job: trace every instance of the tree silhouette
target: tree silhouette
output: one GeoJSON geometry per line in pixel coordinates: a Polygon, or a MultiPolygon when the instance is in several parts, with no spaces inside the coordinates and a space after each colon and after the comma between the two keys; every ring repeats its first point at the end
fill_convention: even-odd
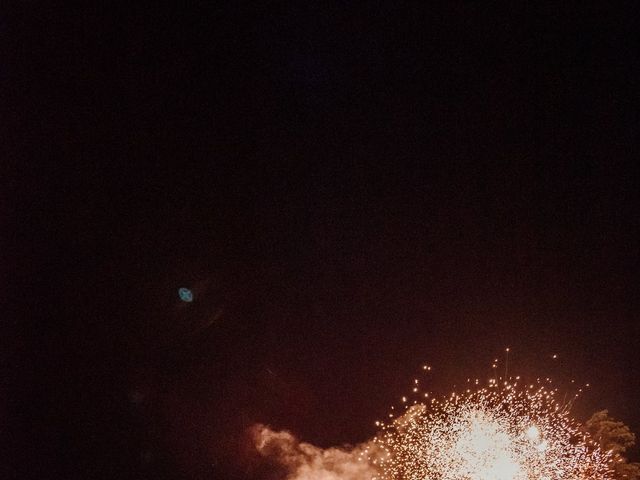
{"type": "Polygon", "coordinates": [[[603,451],[607,451],[611,452],[611,465],[616,479],[624,480],[640,480],[640,463],[630,463],[624,455],[627,449],[633,446],[636,440],[635,434],[623,423],[614,419],[609,416],[608,410],[603,410],[593,414],[591,418],[584,424],[584,428],[597,443],[603,451]]]}

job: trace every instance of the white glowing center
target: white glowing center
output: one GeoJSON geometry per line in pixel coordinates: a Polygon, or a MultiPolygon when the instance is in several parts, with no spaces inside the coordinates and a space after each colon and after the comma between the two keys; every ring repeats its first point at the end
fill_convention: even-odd
{"type": "Polygon", "coordinates": [[[517,480],[524,478],[521,467],[516,460],[517,454],[513,450],[513,443],[505,427],[494,420],[488,418],[481,412],[472,412],[466,417],[461,418],[459,424],[460,432],[454,444],[455,457],[458,461],[452,467],[457,470],[457,477],[462,478],[468,478],[472,480],[517,480]]]}

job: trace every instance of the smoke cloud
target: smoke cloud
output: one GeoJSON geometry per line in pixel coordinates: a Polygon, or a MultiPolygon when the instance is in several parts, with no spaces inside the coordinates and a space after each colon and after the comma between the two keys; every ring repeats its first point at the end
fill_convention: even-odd
{"type": "Polygon", "coordinates": [[[376,468],[367,459],[367,455],[362,455],[365,448],[369,448],[369,456],[375,444],[369,442],[352,447],[346,446],[342,448],[332,447],[327,449],[323,449],[301,441],[287,431],[275,431],[264,425],[256,425],[253,429],[253,438],[256,448],[261,455],[276,460],[288,470],[287,480],[369,480],[377,474],[376,468]]]}

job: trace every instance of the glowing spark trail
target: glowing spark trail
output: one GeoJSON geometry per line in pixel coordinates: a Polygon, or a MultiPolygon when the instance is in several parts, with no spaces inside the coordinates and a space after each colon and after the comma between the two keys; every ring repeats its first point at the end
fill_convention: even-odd
{"type": "Polygon", "coordinates": [[[555,390],[532,384],[522,387],[516,382],[499,384],[493,378],[486,388],[469,389],[460,394],[454,393],[442,400],[423,398],[427,404],[417,403],[407,409],[405,414],[388,424],[379,421],[380,433],[363,453],[362,458],[377,467],[380,473],[373,478],[377,480],[610,480],[609,455],[598,450],[580,430],[579,425],[569,415],[568,408],[555,401],[555,390]]]}

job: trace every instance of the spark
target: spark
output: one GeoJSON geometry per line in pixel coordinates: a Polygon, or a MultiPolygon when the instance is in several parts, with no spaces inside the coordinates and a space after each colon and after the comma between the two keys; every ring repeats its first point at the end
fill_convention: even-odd
{"type": "Polygon", "coordinates": [[[610,454],[602,451],[580,430],[580,426],[569,414],[568,406],[557,403],[555,397],[557,390],[540,385],[535,388],[533,384],[519,387],[517,383],[498,383],[490,378],[488,386],[449,395],[440,399],[433,398],[426,404],[415,402],[405,413],[386,424],[381,421],[379,434],[373,439],[368,459],[380,469],[376,480],[612,480],[609,464],[610,454]]]}

